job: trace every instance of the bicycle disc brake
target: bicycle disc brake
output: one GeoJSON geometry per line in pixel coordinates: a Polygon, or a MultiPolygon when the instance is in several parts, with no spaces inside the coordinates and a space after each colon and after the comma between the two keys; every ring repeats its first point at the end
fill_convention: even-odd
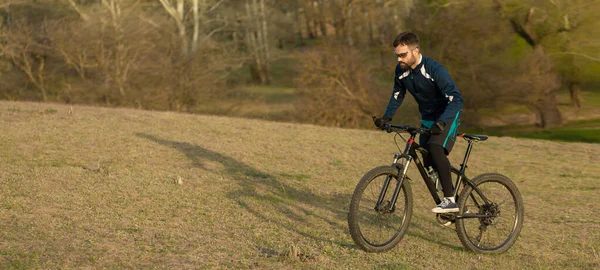
{"type": "Polygon", "coordinates": [[[390,211],[390,203],[392,203],[388,200],[383,202],[378,206],[376,206],[374,210],[381,216],[379,217],[388,218],[389,218],[392,213],[394,212],[395,208],[394,206],[390,211]]]}
{"type": "Polygon", "coordinates": [[[494,225],[494,223],[496,219],[500,214],[500,210],[498,205],[494,203],[484,205],[481,209],[482,214],[489,215],[489,217],[484,218],[480,219],[480,222],[482,226],[486,226],[494,225]]]}

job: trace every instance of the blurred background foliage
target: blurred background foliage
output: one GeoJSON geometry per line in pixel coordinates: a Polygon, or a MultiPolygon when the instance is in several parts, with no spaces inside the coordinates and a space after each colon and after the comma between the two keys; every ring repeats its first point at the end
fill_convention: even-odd
{"type": "MultiPolygon", "coordinates": [[[[382,114],[391,93],[396,62],[391,44],[396,35],[405,30],[415,31],[421,37],[421,52],[447,68],[464,96],[463,129],[504,135],[529,136],[553,139],[552,134],[600,134],[600,98],[600,1],[590,0],[249,0],[1,0],[0,12],[0,99],[9,100],[54,102],[216,114],[356,128],[371,128],[370,116],[382,114]]],[[[417,124],[419,117],[414,100],[408,97],[393,122],[417,124]]],[[[557,135],[558,140],[578,137],[557,135]]],[[[590,135],[595,142],[600,135],[590,135]]]]}

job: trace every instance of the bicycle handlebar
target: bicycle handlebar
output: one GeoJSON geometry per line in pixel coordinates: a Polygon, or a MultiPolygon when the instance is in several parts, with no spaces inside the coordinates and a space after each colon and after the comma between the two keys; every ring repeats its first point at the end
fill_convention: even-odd
{"type": "Polygon", "coordinates": [[[421,128],[415,127],[408,125],[385,124],[381,129],[386,131],[389,132],[387,133],[404,131],[411,134],[426,134],[424,135],[430,134],[430,129],[428,128],[421,128]]]}

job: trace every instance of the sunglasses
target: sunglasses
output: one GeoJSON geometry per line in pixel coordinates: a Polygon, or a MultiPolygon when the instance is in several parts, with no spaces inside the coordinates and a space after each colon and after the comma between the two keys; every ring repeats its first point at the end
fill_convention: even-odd
{"type": "Polygon", "coordinates": [[[403,58],[407,57],[408,54],[414,50],[418,48],[419,47],[416,47],[406,52],[400,53],[396,53],[394,50],[394,54],[399,58],[403,58]]]}

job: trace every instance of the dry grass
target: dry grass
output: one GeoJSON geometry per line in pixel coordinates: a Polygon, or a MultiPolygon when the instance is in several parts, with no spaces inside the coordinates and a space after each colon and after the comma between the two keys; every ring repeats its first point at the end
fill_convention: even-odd
{"type": "MultiPolygon", "coordinates": [[[[353,130],[220,117],[144,111],[0,101],[0,268],[258,268],[263,269],[300,268],[437,268],[444,266],[460,269],[549,268],[600,269],[600,221],[598,203],[600,188],[600,144],[566,143],[495,137],[476,146],[470,162],[470,177],[489,170],[504,173],[515,181],[523,194],[526,208],[525,224],[520,238],[509,252],[495,256],[479,255],[463,250],[454,230],[440,227],[429,210],[433,204],[420,180],[414,182],[415,210],[409,233],[394,250],[381,254],[367,254],[356,248],[348,234],[346,219],[349,200],[358,179],[372,167],[389,163],[395,150],[391,134],[375,131],[353,130]]],[[[459,164],[466,144],[458,143],[450,159],[459,164]]]]}

